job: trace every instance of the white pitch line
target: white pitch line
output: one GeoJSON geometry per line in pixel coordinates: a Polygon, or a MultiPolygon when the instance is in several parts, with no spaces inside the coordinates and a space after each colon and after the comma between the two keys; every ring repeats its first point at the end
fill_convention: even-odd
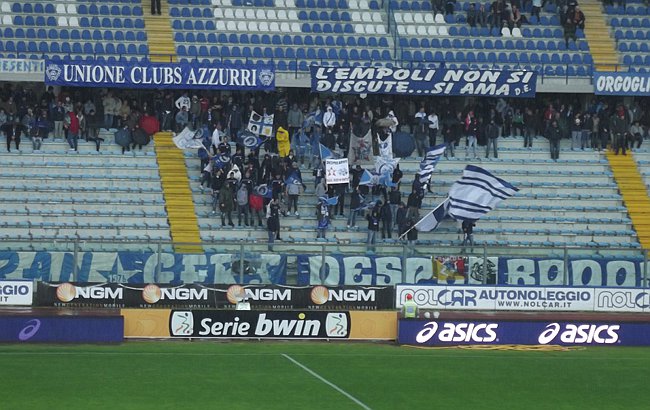
{"type": "Polygon", "coordinates": [[[310,374],[324,383],[328,385],[354,402],[362,408],[368,410],[372,410],[372,409],[359,400],[336,385],[321,376],[315,372],[286,354],[282,354],[285,358],[289,360],[310,374]]]}

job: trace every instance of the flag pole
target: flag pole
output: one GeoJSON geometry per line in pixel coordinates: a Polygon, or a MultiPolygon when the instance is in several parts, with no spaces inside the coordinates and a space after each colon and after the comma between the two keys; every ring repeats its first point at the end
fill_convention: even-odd
{"type": "Polygon", "coordinates": [[[421,222],[423,220],[428,216],[434,212],[437,208],[437,206],[423,217],[416,223],[410,228],[397,238],[400,239],[401,239],[406,235],[412,230],[416,228],[421,222]]]}

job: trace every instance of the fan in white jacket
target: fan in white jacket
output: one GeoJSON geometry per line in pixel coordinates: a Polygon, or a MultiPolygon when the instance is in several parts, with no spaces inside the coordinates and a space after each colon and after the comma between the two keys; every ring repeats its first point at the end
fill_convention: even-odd
{"type": "Polygon", "coordinates": [[[399,122],[393,111],[391,110],[386,118],[390,119],[393,123],[394,125],[390,127],[391,132],[394,133],[397,131],[397,127],[399,124],[399,122]]]}
{"type": "Polygon", "coordinates": [[[336,116],[334,112],[333,111],[331,106],[327,106],[327,110],[323,115],[323,126],[331,129],[336,123],[336,116]]]}
{"type": "Polygon", "coordinates": [[[186,107],[186,110],[189,111],[191,104],[190,98],[188,97],[187,93],[182,93],[184,94],[175,101],[175,105],[178,110],[182,110],[182,107],[186,107]]]}

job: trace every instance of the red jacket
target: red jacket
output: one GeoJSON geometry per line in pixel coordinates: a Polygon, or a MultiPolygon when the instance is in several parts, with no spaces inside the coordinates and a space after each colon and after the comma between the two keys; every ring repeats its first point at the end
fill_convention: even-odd
{"type": "Polygon", "coordinates": [[[73,135],[78,133],[79,131],[79,120],[74,112],[69,112],[68,114],[70,119],[69,132],[71,132],[73,135]]]}

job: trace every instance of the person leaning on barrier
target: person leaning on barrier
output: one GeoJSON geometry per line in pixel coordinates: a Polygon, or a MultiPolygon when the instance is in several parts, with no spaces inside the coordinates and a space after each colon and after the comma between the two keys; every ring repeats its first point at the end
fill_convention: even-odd
{"type": "Polygon", "coordinates": [[[418,318],[418,308],[417,304],[413,300],[413,294],[406,294],[406,300],[402,307],[402,317],[406,319],[413,319],[418,318]]]}

